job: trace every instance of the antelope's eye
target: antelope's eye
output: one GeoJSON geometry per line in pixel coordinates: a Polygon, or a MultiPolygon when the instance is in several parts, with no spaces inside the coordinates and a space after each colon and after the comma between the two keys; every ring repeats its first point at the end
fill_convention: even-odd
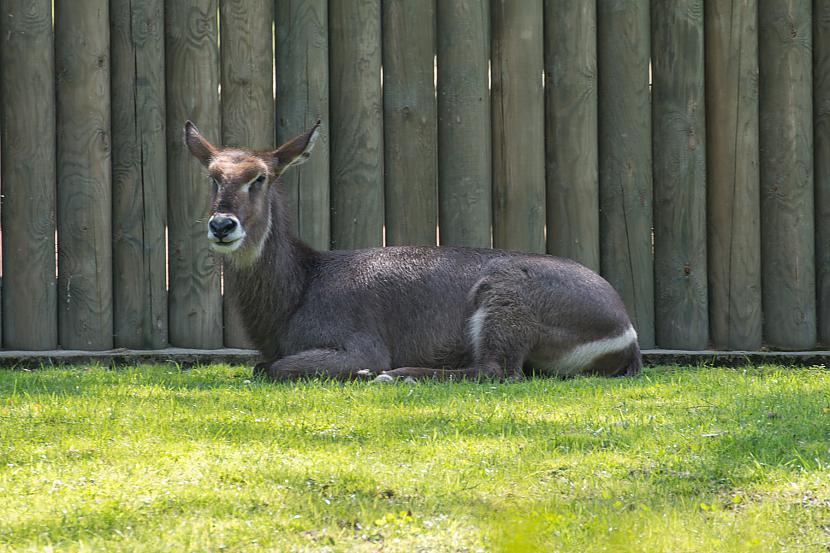
{"type": "Polygon", "coordinates": [[[262,185],[265,180],[265,175],[261,174],[252,181],[246,187],[246,191],[251,194],[255,194],[258,193],[262,185]]]}
{"type": "Polygon", "coordinates": [[[213,194],[216,195],[218,192],[218,187],[219,187],[217,182],[215,179],[211,178],[211,182],[213,194]]]}

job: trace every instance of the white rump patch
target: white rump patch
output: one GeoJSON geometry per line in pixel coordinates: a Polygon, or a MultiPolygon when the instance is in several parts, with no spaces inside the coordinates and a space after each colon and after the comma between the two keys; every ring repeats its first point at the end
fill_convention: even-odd
{"type": "Polygon", "coordinates": [[[632,325],[625,332],[615,337],[602,339],[578,345],[568,353],[564,355],[559,359],[555,363],[559,371],[570,373],[575,373],[582,370],[591,365],[596,359],[605,355],[618,352],[624,350],[637,340],[637,334],[632,325]]]}
{"type": "Polygon", "coordinates": [[[472,343],[476,357],[477,359],[480,355],[483,326],[485,322],[487,313],[485,308],[481,307],[469,318],[469,337],[472,343]]]}

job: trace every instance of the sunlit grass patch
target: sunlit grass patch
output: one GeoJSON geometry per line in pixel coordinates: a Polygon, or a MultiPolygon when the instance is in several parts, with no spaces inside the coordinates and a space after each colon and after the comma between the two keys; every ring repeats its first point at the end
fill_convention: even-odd
{"type": "Polygon", "coordinates": [[[629,379],[532,380],[519,383],[427,383],[388,386],[313,381],[282,385],[251,381],[249,369],[213,365],[184,372],[167,366],[144,366],[116,371],[95,367],[0,372],[0,550],[111,551],[529,551],[825,551],[830,542],[830,375],[823,369],[750,368],[746,370],[662,367],[629,379]]]}

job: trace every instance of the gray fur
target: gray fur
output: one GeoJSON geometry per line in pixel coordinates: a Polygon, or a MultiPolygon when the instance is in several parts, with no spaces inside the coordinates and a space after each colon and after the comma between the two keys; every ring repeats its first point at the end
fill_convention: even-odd
{"type": "MultiPolygon", "coordinates": [[[[227,291],[237,302],[245,329],[266,360],[254,370],[273,379],[319,376],[343,379],[385,373],[393,377],[471,377],[520,378],[528,371],[565,375],[581,372],[612,375],[636,373],[642,364],[636,339],[619,351],[606,352],[575,370],[558,370],[556,362],[581,345],[611,339],[632,331],[630,319],[616,291],[602,277],[573,261],[549,256],[496,250],[447,247],[395,247],[323,252],[313,250],[292,235],[279,179],[280,167],[274,168],[271,183],[258,197],[236,196],[231,181],[220,187],[228,197],[214,197],[214,211],[235,213],[243,201],[266,202],[265,209],[249,209],[257,221],[240,220],[240,225],[259,231],[249,232],[242,247],[226,255],[227,291]],[[480,308],[485,315],[471,327],[471,317],[480,308]]],[[[215,174],[221,173],[222,152],[215,152],[202,162],[215,174]]],[[[241,151],[255,159],[286,158],[277,151],[272,154],[241,151]]],[[[234,164],[241,150],[234,150],[226,163],[234,164]]],[[[299,154],[307,157],[310,143],[299,154]]],[[[296,150],[300,137],[291,142],[296,150]]],[[[293,158],[281,161],[291,166],[293,158]]]]}

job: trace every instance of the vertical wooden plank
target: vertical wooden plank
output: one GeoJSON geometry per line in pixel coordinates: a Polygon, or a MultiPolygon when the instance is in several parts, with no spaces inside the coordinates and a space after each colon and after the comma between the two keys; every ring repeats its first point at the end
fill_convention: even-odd
{"type": "Polygon", "coordinates": [[[220,0],[221,44],[221,69],[222,91],[221,103],[222,123],[222,139],[224,145],[264,150],[275,148],[274,118],[272,35],[273,15],[273,2],[269,0],[220,0]]]}
{"type": "Polygon", "coordinates": [[[818,287],[817,291],[818,297],[819,339],[824,346],[830,345],[830,0],[815,0],[813,18],[813,74],[814,138],[816,221],[816,256],[818,287]]]}
{"type": "Polygon", "coordinates": [[[811,2],[807,0],[783,0],[776,2],[759,2],[760,129],[762,252],[762,296],[765,340],[771,346],[784,349],[810,349],[816,344],[813,169],[811,22],[811,2]]]}
{"type": "Polygon", "coordinates": [[[490,33],[489,2],[478,0],[436,0],[438,67],[437,99],[438,109],[438,179],[440,240],[443,245],[478,247],[490,247],[492,218],[491,174],[492,168],[489,75],[490,33]]]}
{"type": "Polygon", "coordinates": [[[382,245],[384,218],[383,176],[383,137],[380,70],[381,66],[381,17],[380,0],[354,0],[347,2],[332,0],[329,4],[331,103],[331,222],[332,244],[337,250],[382,245]]]}
{"type": "Polygon", "coordinates": [[[494,247],[534,252],[545,252],[544,98],[542,81],[544,44],[543,37],[543,0],[527,0],[520,2],[505,0],[491,0],[492,40],[492,123],[493,151],[493,239],[494,247]]]}
{"type": "Polygon", "coordinates": [[[51,0],[3,0],[0,14],[0,117],[3,207],[2,225],[3,239],[3,293],[2,302],[4,347],[11,349],[42,350],[54,349],[57,345],[57,295],[55,269],[55,184],[56,180],[54,62],[51,0]]]}
{"type": "Polygon", "coordinates": [[[189,153],[183,142],[182,129],[185,120],[192,120],[209,140],[218,143],[220,139],[219,70],[219,54],[217,40],[217,0],[176,0],[165,3],[167,110],[169,285],[169,334],[171,344],[179,347],[217,348],[222,346],[222,302],[220,288],[219,259],[210,253],[205,234],[210,201],[210,187],[202,167],[189,153]]]}
{"type": "MultiPolygon", "coordinates": [[[[221,95],[222,141],[224,145],[252,148],[261,150],[275,148],[274,117],[272,34],[274,7],[273,0],[220,0],[221,95]]],[[[227,291],[233,284],[225,272],[223,305],[224,345],[230,347],[251,347],[235,305],[227,291]]]]}
{"type": "Polygon", "coordinates": [[[650,47],[648,0],[604,0],[597,3],[598,38],[597,43],[598,70],[599,168],[600,196],[600,248],[602,273],[619,292],[627,307],[637,330],[641,347],[654,347],[654,294],[652,240],[651,112],[649,102],[649,69],[650,47]]]}
{"type": "Polygon", "coordinates": [[[55,41],[57,137],[58,240],[59,340],[63,348],[92,350],[109,349],[113,344],[112,278],[112,233],[111,219],[112,203],[111,170],[109,27],[108,0],[97,0],[81,3],[57,0],[55,4],[55,41]]]}
{"type": "Polygon", "coordinates": [[[655,319],[656,343],[663,348],[697,350],[708,347],[708,294],[707,289],[705,120],[703,0],[651,0],[652,35],[653,113],[654,212],[655,319]]]}
{"type": "Polygon", "coordinates": [[[758,67],[757,0],[709,0],[705,4],[707,145],[708,247],[710,330],[712,343],[718,348],[737,350],[757,350],[761,345],[761,279],[758,135],[758,67]]]}
{"type": "Polygon", "coordinates": [[[114,343],[118,347],[153,349],[166,347],[168,340],[165,238],[167,215],[164,60],[164,0],[136,2],[129,0],[110,0],[112,128],[112,183],[114,343]]]}
{"type": "Polygon", "coordinates": [[[382,7],[383,52],[384,152],[386,242],[390,245],[417,244],[432,245],[436,244],[437,208],[437,113],[434,82],[435,38],[435,0],[383,0],[382,7]]]}
{"type": "Polygon", "coordinates": [[[547,186],[547,251],[552,254],[573,259],[596,271],[600,270],[599,235],[599,205],[597,121],[596,22],[596,5],[594,1],[545,0],[545,30],[546,164],[547,186]]]}
{"type": "Polygon", "coordinates": [[[316,249],[329,249],[331,239],[329,182],[330,178],[329,155],[329,41],[327,0],[308,0],[301,2],[286,2],[277,0],[275,10],[276,48],[277,144],[281,144],[311,128],[318,118],[323,122],[323,131],[315,146],[311,158],[304,164],[288,171],[282,178],[288,196],[292,202],[295,229],[301,239],[316,249]]]}

